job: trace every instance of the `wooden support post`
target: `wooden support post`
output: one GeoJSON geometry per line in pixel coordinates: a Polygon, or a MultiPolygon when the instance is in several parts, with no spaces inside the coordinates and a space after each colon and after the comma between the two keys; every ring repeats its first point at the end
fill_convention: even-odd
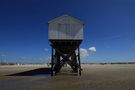
{"type": "Polygon", "coordinates": [[[52,52],[51,57],[51,76],[53,76],[53,72],[54,60],[54,50],[52,46],[52,50],[51,54],[52,52]]]}
{"type": "Polygon", "coordinates": [[[81,68],[80,55],[80,47],[78,47],[78,56],[79,68],[79,74],[81,77],[81,68]]]}
{"type": "Polygon", "coordinates": [[[55,50],[55,63],[54,67],[55,75],[60,71],[60,57],[59,53],[55,50]]]}

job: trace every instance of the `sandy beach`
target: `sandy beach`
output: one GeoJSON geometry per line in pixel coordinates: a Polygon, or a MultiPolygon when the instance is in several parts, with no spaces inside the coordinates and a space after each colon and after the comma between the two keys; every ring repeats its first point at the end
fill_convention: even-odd
{"type": "Polygon", "coordinates": [[[68,72],[66,75],[66,73],[64,74],[60,73],[59,75],[52,77],[48,75],[30,76],[8,76],[9,75],[22,72],[28,71],[40,68],[45,68],[48,66],[42,65],[26,65],[16,66],[18,65],[10,66],[0,66],[0,90],[135,90],[135,64],[113,64],[115,65],[108,64],[104,65],[96,64],[88,65],[90,64],[84,64],[86,65],[82,65],[83,70],[82,72],[82,76],[76,76],[71,74],[67,71],[71,69],[68,67],[62,69],[62,71],[68,72]]]}

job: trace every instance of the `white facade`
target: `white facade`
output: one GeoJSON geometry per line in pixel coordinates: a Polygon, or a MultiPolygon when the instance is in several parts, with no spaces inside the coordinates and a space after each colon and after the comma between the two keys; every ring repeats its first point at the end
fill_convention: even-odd
{"type": "Polygon", "coordinates": [[[83,26],[84,26],[83,22],[70,16],[66,15],[59,17],[52,20],[48,22],[49,24],[48,39],[51,40],[57,40],[55,39],[60,40],[83,40],[83,26]]]}

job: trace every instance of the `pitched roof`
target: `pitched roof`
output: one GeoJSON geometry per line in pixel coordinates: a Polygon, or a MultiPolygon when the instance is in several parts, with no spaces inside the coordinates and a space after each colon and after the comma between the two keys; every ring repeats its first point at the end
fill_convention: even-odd
{"type": "Polygon", "coordinates": [[[67,17],[71,18],[76,21],[82,24],[84,24],[82,21],[71,16],[67,15],[62,15],[64,16],[60,16],[53,19],[48,22],[49,23],[53,22],[62,18],[67,17]]]}

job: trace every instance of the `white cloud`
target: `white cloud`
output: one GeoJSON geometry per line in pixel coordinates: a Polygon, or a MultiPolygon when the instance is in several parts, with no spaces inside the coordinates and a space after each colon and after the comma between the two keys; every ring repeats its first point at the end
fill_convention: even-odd
{"type": "Polygon", "coordinates": [[[80,55],[81,57],[85,57],[89,56],[89,54],[87,50],[88,49],[80,48],[80,55]]]}
{"type": "Polygon", "coordinates": [[[1,54],[2,57],[6,57],[6,55],[5,54],[1,54]]]}
{"type": "Polygon", "coordinates": [[[39,58],[40,61],[45,60],[43,58],[39,58]]]}
{"type": "Polygon", "coordinates": [[[90,52],[91,53],[96,52],[96,47],[91,47],[88,49],[90,52]]]}
{"type": "Polygon", "coordinates": [[[44,51],[49,51],[49,49],[48,48],[44,48],[44,51]]]}
{"type": "Polygon", "coordinates": [[[51,60],[51,57],[49,55],[48,59],[51,60]]]}
{"type": "Polygon", "coordinates": [[[82,57],[86,57],[95,52],[96,52],[96,47],[90,47],[89,49],[81,48],[80,49],[80,56],[82,57]]]}

